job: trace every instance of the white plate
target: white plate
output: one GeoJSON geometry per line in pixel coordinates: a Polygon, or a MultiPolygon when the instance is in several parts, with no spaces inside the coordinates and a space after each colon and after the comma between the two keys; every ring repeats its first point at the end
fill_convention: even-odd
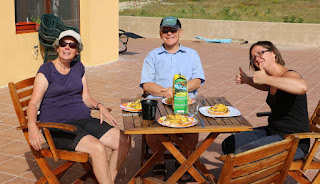
{"type": "Polygon", "coordinates": [[[213,117],[232,117],[241,115],[240,111],[235,108],[231,106],[227,106],[230,112],[230,114],[228,115],[216,115],[210,114],[207,110],[212,106],[205,106],[200,108],[199,109],[200,113],[204,115],[204,116],[213,117]]]}
{"type": "MultiPolygon", "coordinates": [[[[167,102],[168,98],[162,98],[162,103],[166,104],[167,105],[172,105],[172,102],[170,103],[167,102]]],[[[195,103],[195,99],[191,98],[188,103],[188,105],[195,103]]]]}
{"type": "Polygon", "coordinates": [[[129,102],[127,103],[121,104],[120,107],[122,110],[130,112],[141,112],[142,110],[143,109],[138,109],[130,108],[128,105],[128,103],[131,103],[129,102]]]}
{"type": "Polygon", "coordinates": [[[162,116],[164,117],[159,118],[157,122],[161,125],[163,126],[175,128],[184,128],[193,126],[197,124],[197,119],[196,119],[192,117],[186,116],[187,117],[188,117],[190,123],[191,121],[191,125],[183,126],[179,126],[167,125],[165,121],[166,117],[167,116],[162,116]]]}

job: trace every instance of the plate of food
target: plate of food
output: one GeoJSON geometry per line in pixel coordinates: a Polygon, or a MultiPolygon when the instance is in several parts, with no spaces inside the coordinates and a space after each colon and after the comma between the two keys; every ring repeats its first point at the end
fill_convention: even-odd
{"type": "Polygon", "coordinates": [[[120,105],[120,108],[125,111],[132,112],[138,112],[142,111],[142,107],[141,102],[142,101],[138,100],[134,102],[128,102],[120,105]]]}
{"type": "Polygon", "coordinates": [[[158,119],[158,123],[161,125],[169,127],[178,128],[184,128],[193,126],[197,124],[197,119],[193,118],[194,117],[185,116],[178,114],[174,114],[176,115],[170,115],[164,116],[158,119]]]}
{"type": "MultiPolygon", "coordinates": [[[[172,98],[163,98],[162,100],[162,104],[163,103],[167,105],[172,105],[172,98]]],[[[188,105],[190,105],[194,103],[195,103],[195,99],[191,98],[188,97],[188,105]]]]}
{"type": "Polygon", "coordinates": [[[204,116],[213,117],[230,117],[237,116],[241,115],[240,111],[237,109],[231,106],[226,106],[222,104],[217,104],[213,106],[206,106],[199,108],[200,113],[204,115],[204,116]]]}

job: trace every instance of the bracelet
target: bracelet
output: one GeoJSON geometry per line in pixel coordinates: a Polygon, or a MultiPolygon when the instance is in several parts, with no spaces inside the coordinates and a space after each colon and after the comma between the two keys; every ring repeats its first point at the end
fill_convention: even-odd
{"type": "Polygon", "coordinates": [[[98,106],[99,104],[103,105],[104,104],[100,102],[95,105],[95,109],[98,110],[98,106]]]}

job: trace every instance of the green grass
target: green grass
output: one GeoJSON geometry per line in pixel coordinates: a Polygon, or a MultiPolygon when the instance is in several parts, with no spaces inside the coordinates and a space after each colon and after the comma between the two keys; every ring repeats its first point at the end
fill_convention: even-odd
{"type": "MultiPolygon", "coordinates": [[[[118,13],[121,15],[128,16],[161,17],[170,16],[175,16],[179,18],[201,19],[222,20],[254,21],[269,22],[283,22],[306,23],[320,23],[320,0],[161,0],[163,1],[154,0],[148,4],[140,8],[134,8],[126,9],[118,13]]],[[[135,1],[138,5],[139,0],[135,1]]],[[[134,0],[130,1],[134,2],[134,0]]]]}

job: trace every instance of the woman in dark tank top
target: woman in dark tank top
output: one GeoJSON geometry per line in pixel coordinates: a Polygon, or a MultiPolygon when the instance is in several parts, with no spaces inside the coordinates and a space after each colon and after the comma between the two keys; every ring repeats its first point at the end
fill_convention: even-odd
{"type": "MultiPolygon", "coordinates": [[[[310,131],[307,107],[307,100],[306,96],[307,88],[306,82],[302,78],[296,71],[284,67],[285,63],[278,49],[269,41],[259,41],[251,46],[249,53],[250,67],[255,70],[254,76],[250,77],[239,68],[240,73],[236,77],[236,84],[247,84],[259,90],[268,91],[267,103],[271,109],[271,114],[268,119],[268,125],[264,127],[257,127],[252,131],[237,133],[230,136],[225,139],[222,144],[222,149],[225,154],[242,152],[264,145],[284,139],[283,136],[289,134],[310,131]]],[[[294,159],[300,159],[308,152],[310,141],[309,139],[303,139],[300,142],[294,159]]]]}

